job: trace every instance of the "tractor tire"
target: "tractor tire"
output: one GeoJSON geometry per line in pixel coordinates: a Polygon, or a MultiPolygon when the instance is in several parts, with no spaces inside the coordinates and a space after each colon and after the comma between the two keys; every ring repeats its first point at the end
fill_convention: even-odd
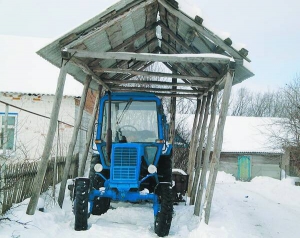
{"type": "MultiPolygon", "coordinates": [[[[104,187],[104,181],[102,178],[95,174],[95,172],[94,168],[95,164],[100,163],[100,158],[98,154],[92,156],[90,168],[89,176],[91,183],[90,187],[93,189],[99,190],[100,187],[104,187]]],[[[105,213],[106,213],[110,206],[110,203],[111,199],[102,197],[102,198],[99,197],[95,197],[94,202],[94,203],[91,214],[92,213],[94,215],[101,215],[105,213]]],[[[107,176],[109,176],[109,170],[104,170],[102,173],[107,176]]]]}
{"type": "Polygon", "coordinates": [[[80,178],[75,180],[75,191],[74,208],[75,220],[75,224],[74,228],[76,231],[87,230],[88,224],[87,225],[88,215],[88,206],[89,186],[90,180],[86,178],[80,178]]]}
{"type": "Polygon", "coordinates": [[[100,197],[95,197],[94,202],[94,204],[92,210],[92,214],[95,215],[101,215],[107,212],[110,206],[110,200],[112,199],[103,197],[102,198],[100,197]]]}
{"type": "Polygon", "coordinates": [[[160,182],[166,182],[171,183],[172,181],[172,154],[168,155],[164,155],[160,156],[159,163],[158,161],[157,171],[158,177],[160,182]]]}
{"type": "Polygon", "coordinates": [[[173,211],[173,207],[172,190],[170,184],[166,183],[164,183],[159,185],[160,187],[158,192],[160,203],[160,210],[155,218],[154,227],[155,233],[160,237],[168,236],[170,228],[172,220],[173,211]]]}

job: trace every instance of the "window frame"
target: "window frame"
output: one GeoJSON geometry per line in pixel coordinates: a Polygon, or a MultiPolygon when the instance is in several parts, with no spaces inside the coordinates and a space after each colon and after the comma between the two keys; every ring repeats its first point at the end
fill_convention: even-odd
{"type": "MultiPolygon", "coordinates": [[[[8,115],[8,117],[13,117],[15,118],[14,125],[8,125],[8,129],[14,129],[13,142],[13,147],[11,148],[7,148],[6,150],[11,152],[16,150],[17,132],[18,116],[19,116],[18,113],[9,112],[8,115]]],[[[4,130],[4,126],[6,125],[3,125],[5,114],[5,112],[0,112],[0,133],[1,135],[0,140],[2,141],[3,136],[2,131],[4,130]]],[[[3,145],[4,144],[0,143],[0,153],[3,153],[3,145]]]]}

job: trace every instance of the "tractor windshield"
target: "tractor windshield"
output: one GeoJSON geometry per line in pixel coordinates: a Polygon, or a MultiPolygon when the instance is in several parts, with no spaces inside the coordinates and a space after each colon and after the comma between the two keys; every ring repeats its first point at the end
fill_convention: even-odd
{"type": "MultiPolygon", "coordinates": [[[[131,100],[127,101],[112,101],[111,106],[111,116],[112,142],[155,142],[156,139],[158,139],[158,128],[157,109],[155,101],[136,101],[131,100]]],[[[108,102],[105,103],[103,117],[103,121],[101,139],[105,141],[108,119],[107,121],[108,111],[108,102]]]]}

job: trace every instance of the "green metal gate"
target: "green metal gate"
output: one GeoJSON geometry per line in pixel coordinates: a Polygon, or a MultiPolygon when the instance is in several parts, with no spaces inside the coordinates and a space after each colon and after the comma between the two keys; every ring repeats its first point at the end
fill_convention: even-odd
{"type": "Polygon", "coordinates": [[[249,156],[238,156],[238,174],[237,179],[243,181],[250,181],[251,179],[251,157],[249,156]]]}

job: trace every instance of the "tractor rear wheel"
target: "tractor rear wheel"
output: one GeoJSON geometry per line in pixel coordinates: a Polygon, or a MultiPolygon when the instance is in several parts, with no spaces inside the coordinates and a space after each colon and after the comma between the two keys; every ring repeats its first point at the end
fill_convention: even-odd
{"type": "Polygon", "coordinates": [[[75,192],[74,207],[75,221],[75,225],[74,227],[76,231],[87,230],[88,224],[87,225],[88,215],[88,206],[89,186],[90,180],[86,178],[77,178],[75,181],[75,192]]]}
{"type": "Polygon", "coordinates": [[[173,211],[173,210],[172,189],[169,183],[163,183],[159,185],[159,192],[158,192],[160,203],[160,210],[155,218],[154,227],[155,233],[160,237],[168,236],[170,228],[172,219],[173,211]]]}
{"type": "Polygon", "coordinates": [[[101,215],[107,212],[110,206],[110,198],[100,197],[95,197],[93,206],[92,210],[92,214],[95,215],[101,215]]]}

